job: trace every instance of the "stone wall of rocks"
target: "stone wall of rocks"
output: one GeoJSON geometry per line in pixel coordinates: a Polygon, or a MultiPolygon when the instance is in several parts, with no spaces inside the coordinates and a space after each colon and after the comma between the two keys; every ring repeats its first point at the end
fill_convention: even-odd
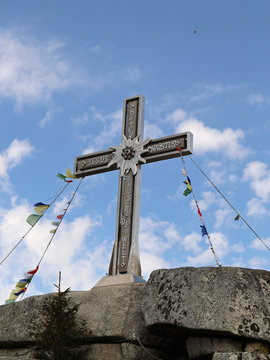
{"type": "MultiPolygon", "coordinates": [[[[70,293],[74,303],[81,303],[77,318],[86,320],[89,335],[81,341],[81,347],[84,351],[83,360],[149,360],[153,359],[168,360],[182,360],[203,358],[217,360],[270,360],[270,273],[266,271],[230,267],[214,268],[206,267],[202,268],[182,268],[166,270],[157,270],[152,273],[147,283],[133,283],[95,287],[89,291],[70,293]]],[[[41,296],[27,298],[17,303],[0,306],[0,359],[34,359],[34,344],[28,332],[29,325],[39,317],[40,311],[53,293],[41,296]]]]}

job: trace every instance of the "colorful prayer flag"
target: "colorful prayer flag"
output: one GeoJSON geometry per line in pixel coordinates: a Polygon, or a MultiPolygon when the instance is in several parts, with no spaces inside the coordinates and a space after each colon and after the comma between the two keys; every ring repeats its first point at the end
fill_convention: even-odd
{"type": "Polygon", "coordinates": [[[60,224],[60,222],[52,222],[51,224],[58,227],[60,224]]]}
{"type": "Polygon", "coordinates": [[[10,298],[5,301],[5,304],[9,304],[15,302],[15,301],[20,294],[24,293],[27,289],[26,285],[30,283],[34,275],[38,270],[39,266],[37,266],[34,270],[30,270],[24,274],[24,279],[18,280],[20,281],[16,283],[15,287],[16,288],[12,290],[9,297],[10,298]]]}
{"type": "Polygon", "coordinates": [[[202,215],[198,205],[196,201],[197,211],[198,209],[198,214],[201,218],[202,216],[202,215]]]}
{"type": "Polygon", "coordinates": [[[17,289],[23,288],[27,285],[26,284],[30,282],[30,279],[21,279],[20,281],[16,283],[15,288],[19,288],[17,289]]]}
{"type": "Polygon", "coordinates": [[[187,187],[183,193],[184,196],[190,195],[189,194],[193,191],[188,188],[187,187]]]}
{"type": "Polygon", "coordinates": [[[58,173],[57,176],[58,177],[68,183],[73,182],[72,180],[66,180],[66,176],[60,173],[58,173]]]}
{"type": "Polygon", "coordinates": [[[65,181],[66,181],[66,176],[60,173],[58,173],[57,176],[59,178],[65,181]]]}
{"type": "Polygon", "coordinates": [[[41,202],[38,202],[34,204],[35,207],[44,206],[44,205],[48,206],[50,206],[41,202]]]}
{"type": "Polygon", "coordinates": [[[58,217],[56,218],[61,220],[62,219],[64,215],[62,214],[61,214],[57,216],[58,217]]]}
{"type": "Polygon", "coordinates": [[[41,217],[41,215],[32,214],[29,216],[28,217],[26,221],[32,226],[33,226],[38,222],[41,217]]]}
{"type": "Polygon", "coordinates": [[[35,204],[34,206],[36,207],[34,208],[37,213],[41,215],[43,215],[43,214],[50,206],[50,205],[39,203],[35,204]],[[40,204],[41,205],[38,205],[36,204],[40,204]]]}
{"type": "Polygon", "coordinates": [[[50,233],[54,234],[55,233],[57,229],[54,229],[50,230],[50,233]]]}
{"type": "Polygon", "coordinates": [[[14,295],[18,297],[20,295],[26,291],[28,289],[26,287],[17,292],[14,292],[14,295]]]}
{"type": "Polygon", "coordinates": [[[5,301],[5,305],[6,304],[14,303],[15,301],[15,299],[9,299],[5,301]]]}
{"type": "Polygon", "coordinates": [[[185,169],[182,169],[182,174],[187,177],[187,173],[185,169]]]}
{"type": "Polygon", "coordinates": [[[200,225],[202,234],[202,236],[208,235],[208,233],[206,229],[205,225],[200,225]]]}
{"type": "Polygon", "coordinates": [[[10,294],[9,299],[10,300],[14,300],[18,297],[14,294],[16,291],[17,290],[13,289],[10,294]]]}
{"type": "Polygon", "coordinates": [[[34,270],[30,270],[24,274],[24,277],[27,277],[27,274],[32,275],[36,274],[37,270],[38,272],[39,266],[37,266],[34,270]]]}
{"type": "Polygon", "coordinates": [[[76,179],[76,178],[72,173],[70,169],[68,168],[66,171],[66,176],[67,178],[71,178],[76,179]]]}
{"type": "Polygon", "coordinates": [[[192,192],[191,183],[188,181],[183,181],[183,183],[184,183],[188,186],[189,190],[191,190],[192,192]]]}

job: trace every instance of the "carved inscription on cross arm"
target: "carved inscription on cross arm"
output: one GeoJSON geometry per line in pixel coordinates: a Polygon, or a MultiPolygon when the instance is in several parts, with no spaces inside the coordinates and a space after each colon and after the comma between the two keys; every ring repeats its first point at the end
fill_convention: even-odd
{"type": "MultiPolygon", "coordinates": [[[[180,156],[179,151],[176,150],[176,147],[181,147],[183,155],[188,155],[193,153],[189,150],[192,149],[192,135],[189,131],[185,133],[175,134],[175,135],[164,137],[151,140],[146,146],[148,151],[140,155],[146,160],[146,164],[154,161],[158,161],[170,158],[178,157],[180,156]]],[[[113,157],[114,149],[108,149],[108,150],[97,152],[90,154],[82,155],[75,158],[75,175],[78,177],[89,175],[93,175],[98,173],[116,170],[116,164],[108,168],[107,166],[113,157]]]]}

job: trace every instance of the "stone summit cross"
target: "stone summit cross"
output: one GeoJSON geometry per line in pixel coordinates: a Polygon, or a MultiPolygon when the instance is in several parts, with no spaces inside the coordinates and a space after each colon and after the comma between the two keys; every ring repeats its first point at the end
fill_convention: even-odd
{"type": "Polygon", "coordinates": [[[120,167],[118,194],[117,216],[116,223],[116,235],[108,273],[108,275],[131,274],[138,279],[134,281],[140,281],[141,271],[138,240],[139,226],[140,191],[141,185],[141,164],[168,159],[180,156],[179,151],[175,148],[179,147],[182,151],[182,155],[187,155],[192,154],[193,138],[190,132],[183,133],[150,140],[150,137],[142,142],[144,121],[144,97],[140,95],[124,100],[122,132],[122,138],[120,146],[113,146],[107,150],[79,156],[75,158],[74,169],[74,175],[77,177],[83,177],[114,170],[120,167]]]}

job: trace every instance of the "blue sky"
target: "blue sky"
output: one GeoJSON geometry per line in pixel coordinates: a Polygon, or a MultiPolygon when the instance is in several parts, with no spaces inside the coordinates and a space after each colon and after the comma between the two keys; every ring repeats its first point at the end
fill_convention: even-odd
{"type": "MultiPolygon", "coordinates": [[[[38,201],[49,202],[63,184],[55,175],[73,167],[74,157],[88,152],[104,150],[121,142],[122,109],[124,98],[139,94],[145,95],[145,137],[156,138],[190,130],[194,136],[194,159],[266,243],[270,246],[269,222],[270,192],[269,142],[270,122],[269,59],[270,2],[223,1],[139,0],[135,3],[128,0],[70,1],[23,2],[2,0],[0,7],[0,112],[1,119],[0,146],[0,253],[2,259],[29,228],[26,219],[33,211],[33,204],[38,201]]],[[[74,290],[89,290],[107,271],[114,240],[118,178],[117,171],[88,177],[84,180],[75,199],[27,292],[26,296],[54,291],[53,283],[57,283],[58,271],[62,271],[63,286],[70,286],[74,290]]],[[[199,219],[191,197],[181,196],[185,188],[180,158],[143,165],[142,178],[140,225],[140,249],[143,274],[146,280],[153,269],[189,266],[216,266],[206,238],[201,236],[199,219]]],[[[242,221],[234,221],[235,214],[187,157],[185,159],[188,172],[214,247],[222,265],[269,269],[270,264],[269,252],[242,221]]],[[[1,285],[0,302],[4,301],[24,272],[35,267],[50,238],[51,223],[69,200],[77,184],[76,180],[21,244],[1,266],[1,285]]]]}

